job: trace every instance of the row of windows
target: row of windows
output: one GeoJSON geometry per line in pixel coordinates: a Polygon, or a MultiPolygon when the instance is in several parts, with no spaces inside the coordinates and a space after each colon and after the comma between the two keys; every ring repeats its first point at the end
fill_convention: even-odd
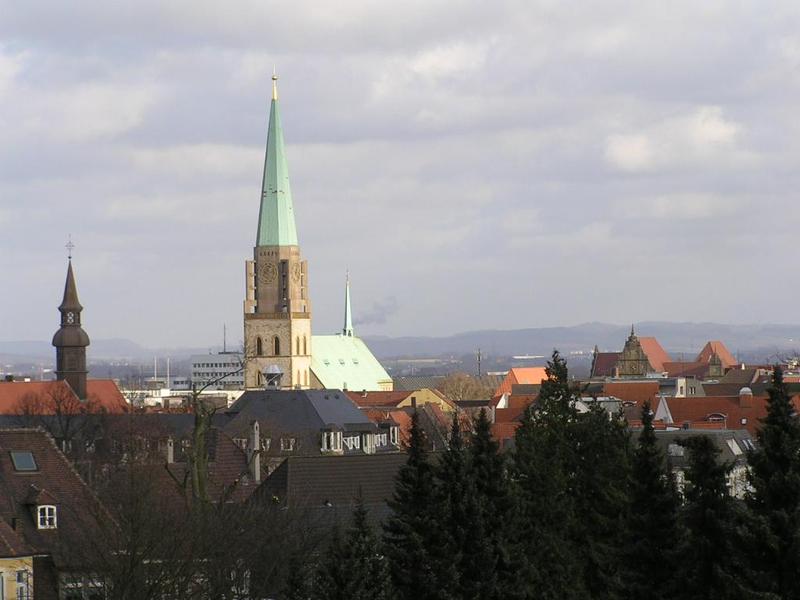
{"type": "MultiPolygon", "coordinates": [[[[301,337],[297,335],[295,342],[295,355],[307,355],[307,340],[306,336],[301,337]]],[[[271,355],[277,356],[281,356],[281,342],[279,336],[274,336],[272,339],[271,355]]],[[[256,356],[264,356],[264,340],[259,336],[256,340],[256,356]]]]}
{"type": "MultiPolygon", "coordinates": [[[[281,451],[293,451],[296,446],[296,438],[290,437],[288,438],[280,438],[280,447],[281,451]]],[[[233,442],[243,450],[247,450],[249,446],[249,441],[245,438],[234,438],[233,442]]],[[[261,438],[261,451],[268,451],[271,446],[271,438],[261,438]]]]}
{"type": "Polygon", "coordinates": [[[202,368],[214,368],[235,369],[240,367],[242,365],[238,362],[228,362],[226,363],[193,363],[193,369],[202,368]]]}

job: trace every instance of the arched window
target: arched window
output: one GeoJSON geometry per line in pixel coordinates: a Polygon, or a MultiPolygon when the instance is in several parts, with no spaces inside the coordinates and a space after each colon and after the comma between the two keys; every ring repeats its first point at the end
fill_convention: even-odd
{"type": "Polygon", "coordinates": [[[307,355],[308,354],[307,349],[307,340],[305,334],[303,337],[303,355],[307,355]]]}
{"type": "Polygon", "coordinates": [[[273,340],[273,354],[277,356],[281,355],[280,344],[280,338],[276,335],[273,340]]]}
{"type": "Polygon", "coordinates": [[[257,373],[257,383],[258,387],[261,387],[263,385],[262,382],[262,374],[259,370],[257,373]]]}
{"type": "Polygon", "coordinates": [[[302,383],[301,374],[299,370],[297,372],[297,381],[296,381],[298,388],[302,383]]]}
{"type": "Polygon", "coordinates": [[[263,355],[263,349],[262,338],[259,336],[256,341],[256,353],[259,357],[263,355]]]}
{"type": "Polygon", "coordinates": [[[307,369],[304,373],[304,381],[306,386],[308,386],[309,382],[308,376],[308,372],[307,369]]]}
{"type": "Polygon", "coordinates": [[[296,338],[296,353],[294,354],[299,355],[300,353],[300,338],[298,335],[296,338]]]}

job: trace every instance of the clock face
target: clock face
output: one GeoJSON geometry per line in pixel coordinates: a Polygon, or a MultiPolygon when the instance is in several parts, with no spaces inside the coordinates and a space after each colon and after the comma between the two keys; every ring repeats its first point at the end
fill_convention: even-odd
{"type": "Polygon", "coordinates": [[[292,270],[292,274],[293,278],[296,282],[299,282],[301,277],[302,271],[301,265],[299,263],[295,264],[292,270]]]}
{"type": "Polygon", "coordinates": [[[273,283],[277,278],[278,269],[274,263],[266,263],[261,266],[260,271],[260,278],[261,282],[266,284],[273,283]]]}
{"type": "Polygon", "coordinates": [[[66,316],[67,323],[69,324],[73,324],[75,319],[75,316],[73,312],[68,312],[66,316]]]}

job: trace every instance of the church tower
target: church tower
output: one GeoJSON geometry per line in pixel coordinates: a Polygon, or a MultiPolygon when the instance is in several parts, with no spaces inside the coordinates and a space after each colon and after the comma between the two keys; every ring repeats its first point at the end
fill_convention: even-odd
{"type": "Polygon", "coordinates": [[[290,184],[278,103],[277,76],[273,75],[272,95],[256,242],[253,260],[246,261],[246,294],[244,304],[245,388],[262,388],[268,383],[264,373],[269,373],[269,382],[280,388],[309,388],[311,376],[311,304],[309,299],[307,262],[302,259],[297,237],[290,184]]]}
{"type": "Polygon", "coordinates": [[[54,336],[52,342],[56,349],[56,374],[58,380],[66,380],[79,399],[83,400],[87,399],[87,383],[86,348],[90,343],[89,337],[81,326],[81,313],[83,308],[79,302],[73,269],[70,255],[63,299],[58,309],[61,314],[61,326],[54,336]]]}

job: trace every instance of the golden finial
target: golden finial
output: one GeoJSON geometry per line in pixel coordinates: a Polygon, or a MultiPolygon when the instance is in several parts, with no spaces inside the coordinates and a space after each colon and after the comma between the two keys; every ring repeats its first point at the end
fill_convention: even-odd
{"type": "Polygon", "coordinates": [[[273,65],[272,86],[272,99],[277,101],[278,97],[277,88],[277,84],[278,76],[276,75],[276,71],[274,66],[273,65]]]}

